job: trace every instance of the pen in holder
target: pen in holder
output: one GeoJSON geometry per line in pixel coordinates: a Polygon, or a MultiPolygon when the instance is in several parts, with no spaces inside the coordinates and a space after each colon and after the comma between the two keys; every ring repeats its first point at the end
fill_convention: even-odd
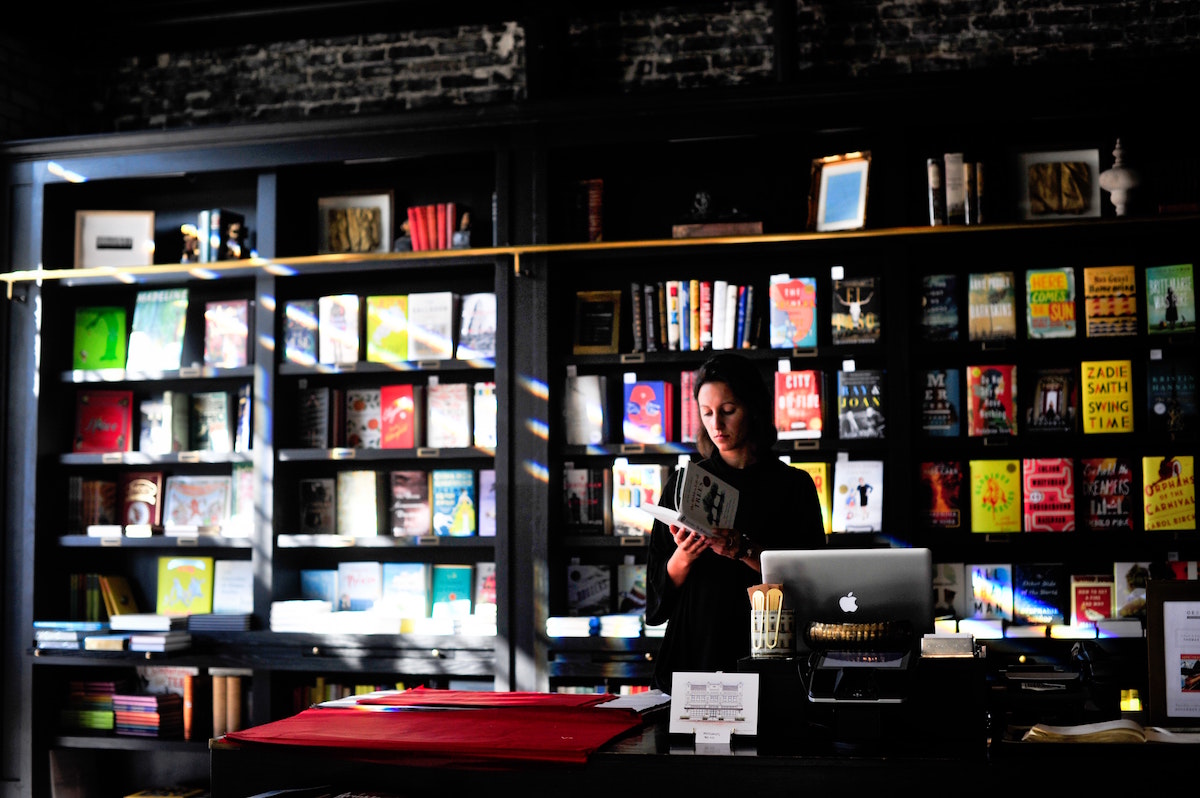
{"type": "Polygon", "coordinates": [[[783,608],[783,593],[780,585],[764,584],[751,587],[749,591],[751,603],[751,653],[754,658],[777,657],[788,657],[794,650],[794,610],[783,608]]]}

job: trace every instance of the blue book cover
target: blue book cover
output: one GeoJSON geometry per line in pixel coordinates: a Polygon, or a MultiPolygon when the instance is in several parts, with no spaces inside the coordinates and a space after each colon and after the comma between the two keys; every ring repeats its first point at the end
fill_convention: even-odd
{"type": "Polygon", "coordinates": [[[672,384],[661,380],[643,380],[624,384],[623,436],[625,443],[660,444],[673,440],[673,427],[672,384]]]}
{"type": "Polygon", "coordinates": [[[473,469],[436,469],[431,472],[431,490],[434,534],[438,536],[461,537],[472,536],[477,533],[477,504],[473,469]]]}
{"type": "Polygon", "coordinates": [[[792,277],[787,274],[775,274],[769,278],[769,338],[771,348],[816,348],[818,331],[816,306],[817,298],[817,282],[815,277],[792,277]]]}
{"type": "Polygon", "coordinates": [[[957,276],[953,274],[932,274],[922,276],[921,307],[921,331],[924,338],[930,341],[957,341],[959,337],[959,309],[957,293],[957,276]]]}
{"type": "Polygon", "coordinates": [[[337,607],[337,587],[338,575],[336,569],[301,569],[300,574],[300,582],[301,598],[307,600],[320,600],[329,601],[333,607],[337,607]]]}
{"type": "Polygon", "coordinates": [[[397,611],[402,617],[429,617],[429,564],[420,562],[383,562],[383,590],[382,601],[384,609],[397,611]]]}

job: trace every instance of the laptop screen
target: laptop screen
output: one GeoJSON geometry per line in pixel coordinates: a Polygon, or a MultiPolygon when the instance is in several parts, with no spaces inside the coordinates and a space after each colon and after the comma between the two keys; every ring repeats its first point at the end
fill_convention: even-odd
{"type": "Polygon", "coordinates": [[[922,635],[933,631],[932,555],[928,548],[870,548],[864,549],[768,550],[761,554],[763,583],[782,583],[784,594],[784,607],[795,610],[796,651],[840,649],[886,649],[909,648],[917,644],[922,635]]]}

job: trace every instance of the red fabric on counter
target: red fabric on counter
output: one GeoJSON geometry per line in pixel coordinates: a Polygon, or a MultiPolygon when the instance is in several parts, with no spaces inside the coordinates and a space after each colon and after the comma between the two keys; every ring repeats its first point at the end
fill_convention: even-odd
{"type": "Polygon", "coordinates": [[[497,708],[504,707],[529,706],[590,707],[610,701],[617,696],[610,694],[586,694],[519,692],[500,692],[434,689],[421,686],[380,696],[364,696],[356,703],[364,705],[497,708]]]}

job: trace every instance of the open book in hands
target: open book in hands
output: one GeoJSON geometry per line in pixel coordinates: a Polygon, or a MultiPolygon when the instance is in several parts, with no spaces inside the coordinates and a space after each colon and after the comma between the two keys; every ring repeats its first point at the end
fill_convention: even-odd
{"type": "Polygon", "coordinates": [[[642,505],[642,509],[657,519],[669,525],[681,526],[707,537],[714,537],[714,529],[731,529],[736,515],[739,491],[697,462],[689,461],[684,467],[676,484],[675,495],[676,509],[655,505],[642,505]]]}

